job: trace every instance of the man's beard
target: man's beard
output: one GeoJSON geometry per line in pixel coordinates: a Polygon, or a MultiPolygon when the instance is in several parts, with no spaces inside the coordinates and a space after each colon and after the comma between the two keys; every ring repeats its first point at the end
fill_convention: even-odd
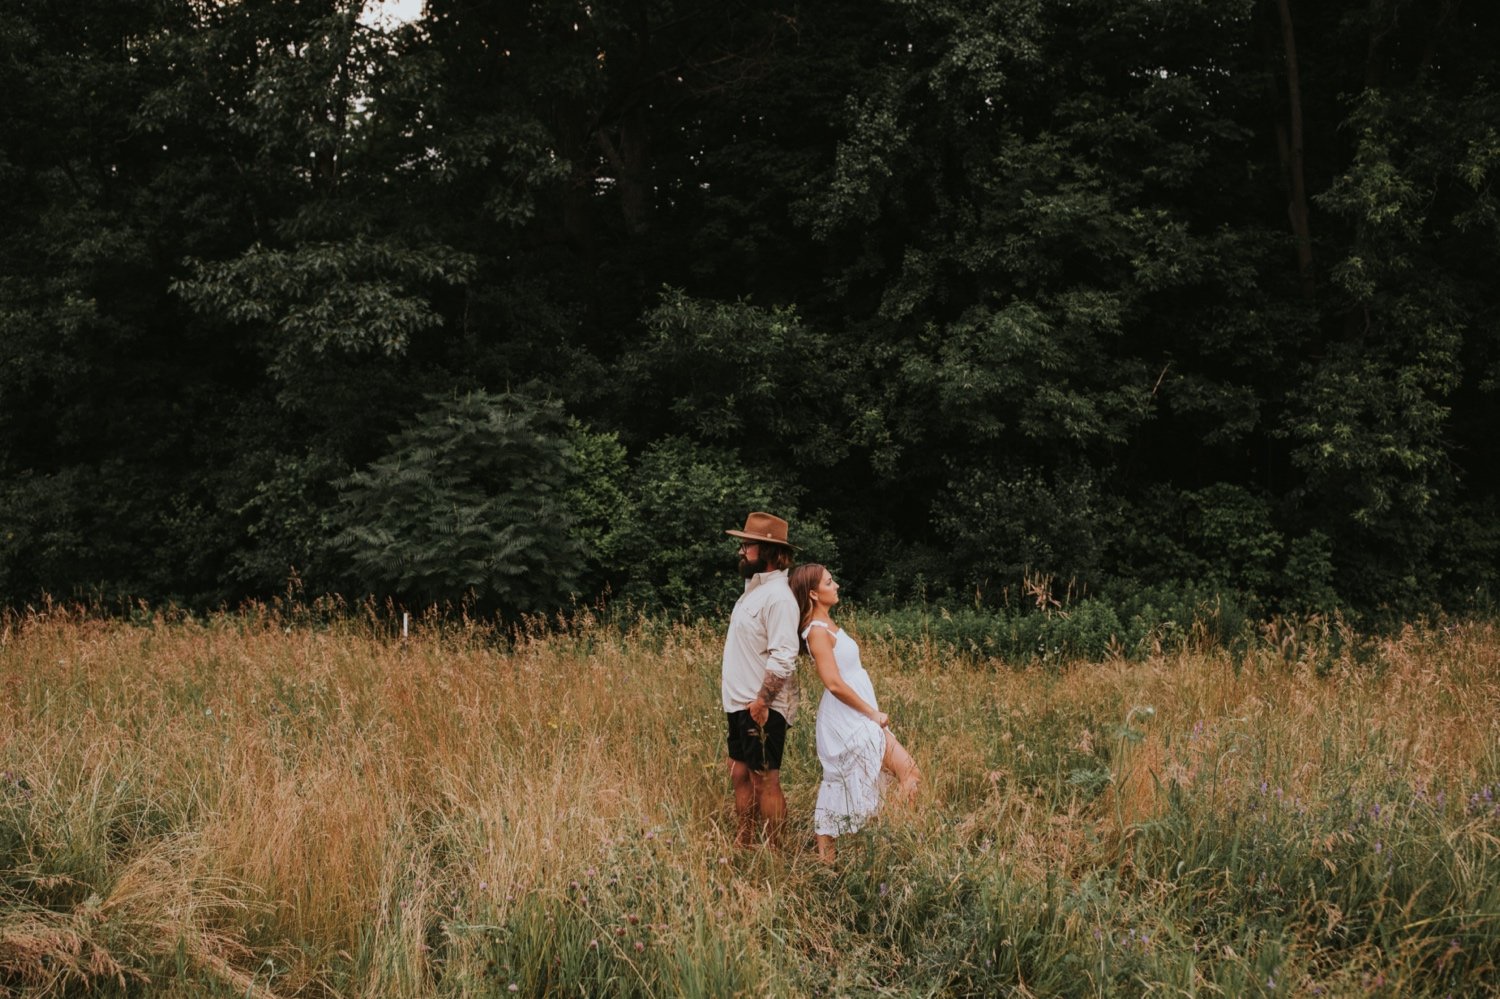
{"type": "Polygon", "coordinates": [[[741,555],[739,562],[739,567],[742,577],[747,580],[760,573],[766,571],[766,564],[763,558],[759,558],[753,561],[747,559],[741,555]]]}

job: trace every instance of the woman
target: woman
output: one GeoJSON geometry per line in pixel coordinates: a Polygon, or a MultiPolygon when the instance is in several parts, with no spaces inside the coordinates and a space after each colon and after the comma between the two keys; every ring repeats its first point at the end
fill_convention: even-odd
{"type": "Polygon", "coordinates": [[[820,859],[831,864],[835,857],[835,840],[839,835],[859,830],[879,807],[881,769],[893,773],[905,799],[916,793],[920,774],[910,755],[888,729],[889,716],[879,710],[870,676],[862,665],[857,642],[833,623],[829,612],[839,601],[839,585],[823,565],[807,564],[793,569],[789,581],[800,610],[802,646],[812,657],[826,691],[819,705],[816,723],[816,746],[824,771],[813,819],[820,859]]]}

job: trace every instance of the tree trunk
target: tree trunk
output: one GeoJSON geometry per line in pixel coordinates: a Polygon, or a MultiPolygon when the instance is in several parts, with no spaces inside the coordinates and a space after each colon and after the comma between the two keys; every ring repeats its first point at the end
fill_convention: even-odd
{"type": "Polygon", "coordinates": [[[1286,70],[1289,102],[1289,118],[1286,126],[1278,126],[1277,132],[1285,169],[1288,175],[1289,195],[1288,214],[1293,233],[1297,241],[1298,264],[1304,298],[1310,302],[1314,296],[1313,260],[1305,177],[1303,126],[1299,72],[1294,29],[1288,0],[1277,0],[1286,70]]]}

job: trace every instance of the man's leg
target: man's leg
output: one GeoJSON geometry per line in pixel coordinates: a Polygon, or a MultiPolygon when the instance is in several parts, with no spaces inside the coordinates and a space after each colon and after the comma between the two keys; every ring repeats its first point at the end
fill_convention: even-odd
{"type": "Polygon", "coordinates": [[[779,782],[779,770],[767,770],[765,771],[752,771],[751,775],[760,819],[764,822],[766,839],[772,846],[779,845],[780,837],[786,815],[786,800],[779,782]]]}
{"type": "Polygon", "coordinates": [[[752,778],[752,771],[745,763],[729,758],[729,769],[734,795],[734,805],[737,823],[736,844],[741,847],[749,847],[753,845],[755,827],[757,823],[757,809],[756,790],[752,778]]]}

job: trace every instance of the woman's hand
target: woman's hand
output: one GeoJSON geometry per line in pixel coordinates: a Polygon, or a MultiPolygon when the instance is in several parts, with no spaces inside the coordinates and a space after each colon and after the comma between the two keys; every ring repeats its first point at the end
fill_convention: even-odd
{"type": "Polygon", "coordinates": [[[877,710],[870,715],[871,720],[875,721],[882,729],[889,727],[889,718],[888,714],[877,710]]]}

